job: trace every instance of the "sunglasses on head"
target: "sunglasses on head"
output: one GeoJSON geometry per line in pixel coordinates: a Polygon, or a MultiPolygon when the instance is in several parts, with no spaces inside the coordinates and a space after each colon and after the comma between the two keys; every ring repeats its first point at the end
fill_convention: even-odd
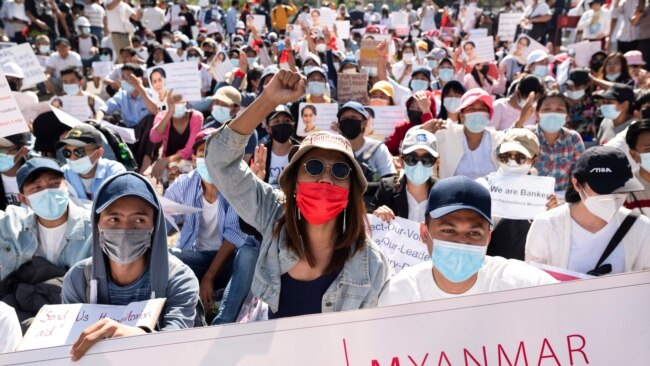
{"type": "Polygon", "coordinates": [[[340,180],[345,179],[349,176],[352,169],[347,163],[341,162],[337,162],[333,164],[329,165],[320,160],[316,159],[310,159],[304,164],[305,170],[307,174],[313,177],[321,176],[324,172],[326,167],[330,167],[330,170],[333,177],[340,180]]]}
{"type": "Polygon", "coordinates": [[[404,156],[404,163],[407,165],[411,166],[415,166],[418,162],[422,162],[422,165],[426,167],[430,167],[434,165],[436,160],[432,155],[428,154],[426,154],[421,156],[414,154],[408,154],[404,156]]]}
{"type": "Polygon", "coordinates": [[[521,165],[525,163],[528,158],[524,155],[520,153],[511,154],[509,153],[502,153],[497,155],[498,160],[502,163],[506,164],[509,160],[513,160],[519,165],[521,165]]]}
{"type": "Polygon", "coordinates": [[[65,149],[64,148],[62,152],[64,157],[65,158],[69,159],[73,154],[78,158],[82,158],[86,156],[86,151],[84,147],[80,147],[73,150],[65,149]]]}

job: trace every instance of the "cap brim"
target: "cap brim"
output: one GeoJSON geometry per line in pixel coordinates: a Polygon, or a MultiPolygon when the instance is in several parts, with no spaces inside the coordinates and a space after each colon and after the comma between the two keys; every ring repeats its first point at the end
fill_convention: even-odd
{"type": "Polygon", "coordinates": [[[146,195],[138,193],[129,193],[127,194],[121,195],[117,195],[111,198],[99,207],[95,209],[95,213],[98,214],[105,210],[107,207],[117,200],[124,197],[130,196],[134,196],[142,199],[146,202],[150,204],[151,206],[157,210],[159,210],[158,204],[157,203],[150,200],[146,195]]]}
{"type": "Polygon", "coordinates": [[[66,140],[61,140],[56,143],[55,146],[57,149],[66,145],[70,145],[76,147],[84,147],[92,143],[90,143],[74,139],[64,139],[66,140]]]}
{"type": "Polygon", "coordinates": [[[15,145],[9,140],[3,137],[0,137],[0,147],[10,147],[15,145]]]}
{"type": "Polygon", "coordinates": [[[591,97],[594,99],[600,99],[613,100],[617,100],[617,99],[613,94],[604,92],[605,93],[595,94],[591,97]]]}
{"type": "Polygon", "coordinates": [[[518,143],[514,142],[505,142],[499,146],[499,153],[514,151],[519,152],[525,155],[529,159],[533,157],[531,154],[525,147],[518,143]]]}
{"type": "Polygon", "coordinates": [[[477,213],[482,217],[488,221],[490,225],[493,225],[492,218],[488,217],[475,207],[468,205],[463,205],[460,204],[456,205],[450,205],[438,208],[429,212],[429,216],[434,219],[438,219],[448,214],[461,210],[471,210],[477,213]]]}
{"type": "Polygon", "coordinates": [[[433,157],[437,158],[440,155],[435,150],[428,146],[424,145],[413,145],[402,151],[402,155],[408,154],[415,151],[419,149],[423,149],[430,153],[433,157]]]}
{"type": "Polygon", "coordinates": [[[624,193],[641,191],[645,190],[645,188],[641,182],[635,177],[632,177],[632,178],[628,180],[624,186],[617,189],[612,192],[613,193],[624,193]]]}
{"type": "Polygon", "coordinates": [[[37,173],[45,171],[50,171],[62,175],[60,176],[64,176],[64,174],[62,170],[57,170],[51,167],[41,166],[43,167],[40,167],[36,168],[27,175],[22,182],[22,184],[19,184],[19,189],[21,192],[24,185],[28,178],[36,174],[37,173]]]}

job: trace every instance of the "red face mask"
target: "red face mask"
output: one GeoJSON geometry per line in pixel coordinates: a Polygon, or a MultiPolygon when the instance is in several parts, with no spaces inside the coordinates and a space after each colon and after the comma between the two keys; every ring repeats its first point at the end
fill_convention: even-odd
{"type": "Polygon", "coordinates": [[[296,197],[297,205],[301,213],[310,224],[319,225],[327,222],[334,218],[347,207],[349,190],[331,184],[314,182],[298,182],[296,197]]]}

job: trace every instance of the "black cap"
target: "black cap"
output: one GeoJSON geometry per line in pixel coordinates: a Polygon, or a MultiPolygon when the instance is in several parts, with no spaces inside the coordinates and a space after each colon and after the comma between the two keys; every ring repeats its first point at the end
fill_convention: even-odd
{"type": "Polygon", "coordinates": [[[593,191],[599,194],[624,193],[644,190],[643,185],[633,176],[630,164],[625,154],[618,148],[607,146],[595,146],[586,150],[579,158],[574,169],[573,174],[583,176],[593,191]]]}
{"type": "Polygon", "coordinates": [[[21,147],[27,145],[30,137],[30,133],[18,133],[20,134],[9,135],[11,136],[0,137],[0,147],[10,147],[14,146],[21,147]]]}
{"type": "Polygon", "coordinates": [[[282,104],[281,104],[276,107],[274,111],[267,116],[266,121],[267,124],[274,118],[281,114],[286,114],[293,122],[294,120],[293,115],[292,115],[290,110],[286,105],[282,104]]]}
{"type": "Polygon", "coordinates": [[[423,74],[427,79],[431,80],[431,71],[429,68],[425,67],[418,67],[414,68],[411,74],[411,77],[415,76],[417,74],[423,74]]]}
{"type": "Polygon", "coordinates": [[[635,102],[635,97],[633,89],[629,86],[621,83],[616,83],[604,92],[594,95],[593,98],[596,99],[615,100],[620,103],[627,101],[631,104],[635,102]]]}
{"type": "Polygon", "coordinates": [[[35,138],[34,150],[41,152],[53,152],[56,150],[55,145],[59,140],[60,136],[65,132],[69,131],[71,127],[61,122],[53,111],[49,111],[36,116],[32,125],[35,138]]]}
{"type": "Polygon", "coordinates": [[[101,132],[94,127],[88,124],[83,124],[79,124],[69,131],[63,139],[55,144],[55,146],[57,149],[66,145],[71,145],[77,147],[83,147],[90,144],[94,144],[101,147],[103,141],[101,132]]]}
{"type": "Polygon", "coordinates": [[[57,163],[53,159],[39,157],[35,157],[26,161],[18,170],[16,173],[16,178],[19,190],[22,192],[23,185],[28,178],[38,172],[45,171],[52,171],[57,173],[63,176],[63,172],[57,163]]]}
{"type": "Polygon", "coordinates": [[[55,46],[59,46],[57,45],[62,44],[69,46],[71,45],[69,40],[65,38],[57,38],[55,41],[55,46]]]}
{"type": "Polygon", "coordinates": [[[474,211],[479,214],[492,225],[491,212],[491,197],[489,191],[482,185],[474,180],[464,176],[456,176],[440,180],[434,185],[430,191],[425,215],[429,215],[432,218],[437,219],[453,212],[466,209],[474,211]]]}
{"type": "Polygon", "coordinates": [[[644,119],[640,120],[634,121],[628,126],[626,134],[626,143],[630,149],[635,149],[638,137],[641,133],[650,131],[650,119],[644,119]]]}

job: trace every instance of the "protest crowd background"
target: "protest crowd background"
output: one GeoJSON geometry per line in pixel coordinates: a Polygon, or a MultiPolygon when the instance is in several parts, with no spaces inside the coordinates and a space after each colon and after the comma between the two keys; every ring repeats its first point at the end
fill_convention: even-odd
{"type": "Polygon", "coordinates": [[[1,38],[0,122],[0,161],[0,352],[15,351],[34,317],[44,305],[81,303],[123,306],[155,297],[166,300],[154,327],[131,327],[106,318],[90,326],[72,346],[72,359],[79,359],[98,339],[170,330],[366,308],[556,283],[548,268],[581,278],[650,269],[650,28],[650,4],[644,0],[402,1],[388,3],[361,1],[329,2],[186,0],[3,0],[0,7],[1,38]],[[415,263],[400,265],[377,237],[381,226],[411,224],[422,252],[415,263]]]}

